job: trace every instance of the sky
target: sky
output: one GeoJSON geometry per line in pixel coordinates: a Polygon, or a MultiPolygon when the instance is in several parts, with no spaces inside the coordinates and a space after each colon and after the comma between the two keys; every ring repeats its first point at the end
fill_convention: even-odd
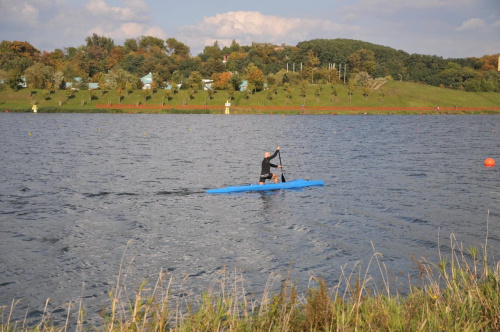
{"type": "Polygon", "coordinates": [[[27,41],[43,52],[85,45],[85,37],[95,34],[112,38],[116,45],[122,45],[125,39],[149,35],[164,39],[174,38],[190,47],[192,56],[201,53],[204,47],[213,45],[216,40],[221,47],[230,45],[234,39],[241,45],[249,45],[253,42],[294,45],[300,42],[319,38],[328,39],[344,38],[360,40],[390,47],[410,53],[433,55],[449,58],[477,57],[500,53],[500,0],[276,0],[226,1],[218,0],[166,0],[162,1],[146,0],[0,0],[0,40],[27,41]]]}

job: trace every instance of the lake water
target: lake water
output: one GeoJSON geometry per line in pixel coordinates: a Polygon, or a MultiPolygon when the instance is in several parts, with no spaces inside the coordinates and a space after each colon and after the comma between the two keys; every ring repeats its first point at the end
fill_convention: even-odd
{"type": "Polygon", "coordinates": [[[12,299],[21,299],[14,313],[15,319],[38,318],[48,297],[56,320],[65,304],[82,298],[91,322],[102,306],[109,307],[108,293],[114,285],[122,256],[130,271],[127,278],[131,290],[137,289],[143,278],[155,282],[160,271],[168,271],[182,286],[184,293],[196,297],[216,280],[224,268],[242,274],[248,292],[261,293],[271,274],[285,274],[291,268],[292,278],[304,291],[311,275],[323,276],[330,287],[340,278],[343,267],[352,268],[358,261],[365,269],[375,250],[382,254],[395,290],[407,283],[407,276],[419,274],[415,258],[427,257],[437,263],[439,251],[449,255],[449,240],[451,233],[466,247],[484,245],[487,233],[490,256],[498,261],[500,254],[500,165],[490,168],[483,167],[484,158],[491,157],[500,162],[500,116],[382,116],[180,115],[27,114],[0,114],[0,305],[10,306],[12,299]],[[264,151],[272,151],[280,145],[285,177],[289,180],[300,178],[325,181],[325,186],[286,191],[224,195],[205,194],[206,189],[257,182],[264,151]]]}

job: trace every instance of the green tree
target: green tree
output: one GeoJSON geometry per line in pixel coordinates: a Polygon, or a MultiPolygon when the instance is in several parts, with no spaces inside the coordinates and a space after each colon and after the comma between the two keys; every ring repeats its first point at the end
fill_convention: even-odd
{"type": "Polygon", "coordinates": [[[146,103],[146,101],[150,98],[151,94],[151,90],[149,89],[143,89],[142,92],[144,100],[144,103],[146,103]]]}
{"type": "Polygon", "coordinates": [[[363,88],[363,95],[365,98],[365,100],[367,100],[371,89],[370,88],[368,85],[365,85],[363,88]]]}
{"type": "Polygon", "coordinates": [[[300,95],[302,98],[302,104],[305,104],[306,94],[307,96],[307,90],[308,84],[306,80],[303,80],[300,85],[300,95]]]}
{"type": "Polygon", "coordinates": [[[230,84],[228,85],[227,86],[228,99],[231,101],[233,98],[235,91],[235,89],[233,85],[230,84]]]}
{"type": "Polygon", "coordinates": [[[127,93],[127,97],[132,91],[132,82],[127,81],[126,83],[125,81],[125,89],[127,93]]]}
{"type": "Polygon", "coordinates": [[[165,50],[165,43],[162,39],[152,36],[142,36],[138,38],[138,45],[139,47],[147,52],[151,52],[155,53],[164,52],[165,50]]]}
{"type": "Polygon", "coordinates": [[[201,68],[201,73],[203,77],[210,77],[215,73],[221,73],[226,71],[226,69],[224,65],[221,60],[216,59],[212,58],[209,58],[208,60],[202,63],[201,68]]]}
{"type": "Polygon", "coordinates": [[[306,65],[302,73],[304,79],[305,78],[311,78],[311,83],[314,83],[314,75],[320,63],[319,59],[315,54],[313,50],[308,50],[306,65]]]}
{"type": "Polygon", "coordinates": [[[333,83],[331,86],[332,88],[332,90],[331,95],[332,93],[331,102],[335,101],[333,100],[336,99],[338,93],[337,90],[336,86],[333,83]]]}
{"type": "Polygon", "coordinates": [[[93,99],[97,98],[96,97],[95,91],[94,90],[90,90],[88,91],[89,97],[89,103],[91,103],[93,99]]]}
{"type": "Polygon", "coordinates": [[[103,96],[106,92],[108,87],[107,85],[106,76],[103,74],[102,73],[99,77],[98,82],[99,89],[101,90],[101,96],[103,96]]]}
{"type": "Polygon", "coordinates": [[[354,73],[363,72],[367,72],[372,75],[375,69],[375,53],[371,50],[361,49],[356,52],[350,55],[348,59],[350,68],[354,73]]]}
{"type": "Polygon", "coordinates": [[[190,87],[194,89],[195,91],[201,89],[202,89],[202,77],[199,71],[193,71],[190,76],[189,79],[190,87]]]}
{"type": "Polygon", "coordinates": [[[247,78],[249,85],[251,84],[255,86],[255,90],[257,91],[261,91],[264,87],[265,80],[265,76],[263,72],[252,63],[247,67],[247,78]]]}
{"type": "Polygon", "coordinates": [[[195,96],[196,90],[193,88],[191,86],[188,90],[188,98],[191,100],[195,98],[195,96]]]}
{"type": "Polygon", "coordinates": [[[174,38],[168,38],[166,41],[167,47],[167,51],[169,55],[173,55],[177,56],[181,59],[185,59],[189,58],[190,50],[190,48],[186,45],[181,42],[178,41],[174,38]]]}
{"type": "Polygon", "coordinates": [[[210,59],[220,61],[222,60],[222,52],[219,46],[217,41],[216,40],[212,46],[206,46],[203,51],[203,52],[200,56],[204,62],[210,59]]]}
{"type": "Polygon", "coordinates": [[[177,71],[174,71],[171,77],[171,81],[177,83],[177,84],[181,84],[182,82],[182,77],[180,71],[176,70],[177,71]]]}
{"type": "Polygon", "coordinates": [[[128,54],[129,53],[133,52],[137,52],[139,48],[138,41],[137,39],[133,38],[128,38],[130,39],[126,39],[123,46],[124,48],[124,52],[128,54]]]}
{"type": "Polygon", "coordinates": [[[66,102],[72,97],[74,93],[72,89],[70,88],[66,88],[65,93],[66,98],[66,102]]]}
{"type": "Polygon", "coordinates": [[[266,93],[267,94],[267,98],[268,100],[272,100],[272,99],[274,95],[273,89],[269,88],[266,93]]]}
{"type": "Polygon", "coordinates": [[[171,98],[172,94],[172,89],[165,89],[165,92],[164,92],[167,103],[171,98]]]}
{"type": "Polygon", "coordinates": [[[175,81],[171,83],[171,88],[174,94],[176,94],[178,91],[178,85],[175,81]]]}
{"type": "Polygon", "coordinates": [[[52,81],[54,82],[54,86],[58,89],[61,90],[65,90],[66,86],[65,80],[64,79],[64,75],[62,71],[58,71],[53,74],[53,76],[52,81]]]}
{"type": "Polygon", "coordinates": [[[92,34],[94,35],[85,38],[86,44],[86,48],[94,47],[98,47],[107,50],[109,53],[114,46],[114,42],[113,39],[104,36],[100,36],[95,33],[92,34]]]}
{"type": "Polygon", "coordinates": [[[45,65],[41,63],[35,63],[34,65],[25,70],[25,78],[27,83],[33,85],[35,89],[44,89],[48,84],[52,82],[53,78],[53,68],[45,65]]]}
{"type": "Polygon", "coordinates": [[[208,100],[214,99],[213,98],[215,91],[213,89],[209,88],[205,91],[207,91],[208,100]]]}
{"type": "Polygon", "coordinates": [[[293,89],[290,83],[285,83],[284,86],[285,91],[287,100],[287,105],[292,98],[293,93],[293,89]]]}
{"type": "Polygon", "coordinates": [[[321,95],[321,91],[322,89],[320,85],[317,85],[315,90],[316,102],[319,103],[320,95],[321,95]]]}
{"type": "Polygon", "coordinates": [[[17,91],[21,88],[21,85],[23,81],[21,77],[21,73],[20,70],[12,69],[14,70],[9,70],[7,74],[7,78],[6,82],[9,87],[14,90],[17,91]]]}
{"type": "Polygon", "coordinates": [[[355,81],[352,79],[351,78],[348,82],[348,100],[351,101],[352,101],[352,97],[354,93],[355,87],[355,81]]]}

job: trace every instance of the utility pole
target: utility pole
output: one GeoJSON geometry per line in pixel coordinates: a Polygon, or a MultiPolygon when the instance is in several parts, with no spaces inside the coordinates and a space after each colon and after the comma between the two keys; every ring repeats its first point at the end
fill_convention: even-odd
{"type": "Polygon", "coordinates": [[[346,75],[346,64],[344,64],[344,83],[345,85],[346,75]]]}

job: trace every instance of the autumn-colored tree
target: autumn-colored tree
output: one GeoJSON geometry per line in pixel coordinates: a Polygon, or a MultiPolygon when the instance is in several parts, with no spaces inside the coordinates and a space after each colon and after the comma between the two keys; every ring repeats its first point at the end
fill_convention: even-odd
{"type": "Polygon", "coordinates": [[[57,65],[58,61],[62,60],[64,56],[63,52],[57,49],[53,52],[51,52],[43,51],[40,57],[40,61],[44,64],[48,66],[54,67],[57,65]]]}
{"type": "Polygon", "coordinates": [[[110,69],[114,67],[121,62],[124,57],[124,48],[121,46],[116,46],[112,48],[110,53],[106,62],[107,68],[110,69]]]}
{"type": "Polygon", "coordinates": [[[213,83],[212,85],[213,89],[218,90],[223,90],[227,89],[228,86],[232,76],[230,72],[225,72],[221,73],[214,73],[212,76],[213,83]]]}
{"type": "Polygon", "coordinates": [[[500,56],[500,54],[496,54],[492,55],[486,55],[481,58],[480,57],[480,61],[484,64],[483,65],[481,68],[482,71],[497,70],[498,70],[498,63],[500,56]]]}
{"type": "Polygon", "coordinates": [[[36,61],[37,60],[39,59],[40,55],[40,51],[27,42],[15,41],[11,42],[7,42],[9,50],[13,52],[15,54],[19,56],[26,57],[36,61]]]}

